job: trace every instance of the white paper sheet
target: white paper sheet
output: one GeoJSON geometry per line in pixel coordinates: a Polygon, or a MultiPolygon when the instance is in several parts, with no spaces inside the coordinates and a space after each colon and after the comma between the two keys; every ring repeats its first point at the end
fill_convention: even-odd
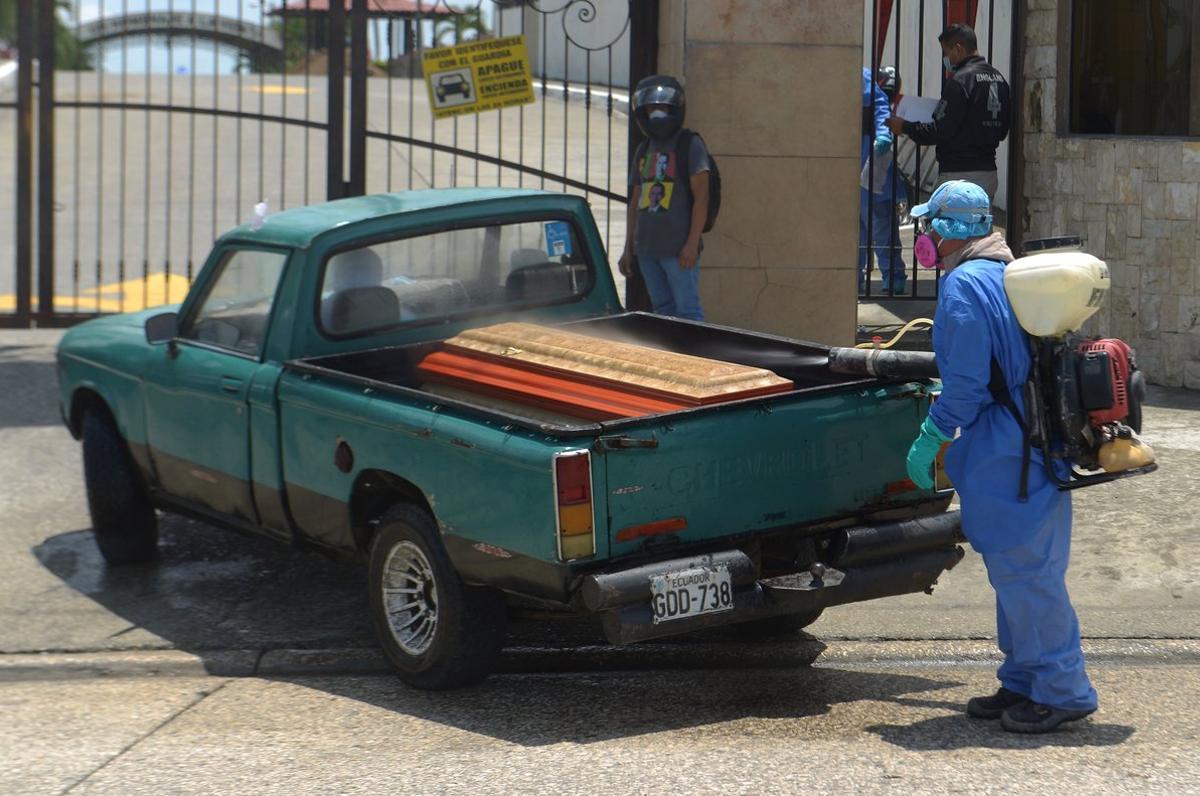
{"type": "Polygon", "coordinates": [[[934,111],[938,104],[939,100],[932,98],[923,97],[903,96],[897,108],[896,115],[913,122],[924,123],[932,121],[934,111]]]}

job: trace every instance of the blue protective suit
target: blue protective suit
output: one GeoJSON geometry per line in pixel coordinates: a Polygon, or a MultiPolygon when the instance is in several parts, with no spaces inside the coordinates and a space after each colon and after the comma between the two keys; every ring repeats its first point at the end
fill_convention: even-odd
{"type": "Polygon", "coordinates": [[[960,496],[964,534],[983,558],[997,596],[998,641],[1005,660],[998,673],[1003,686],[1042,704],[1065,709],[1095,709],[1098,700],[1084,669],[1078,622],[1065,587],[1071,532],[1071,495],[1058,490],[1046,475],[1040,453],[1035,448],[1029,473],[1028,502],[1018,501],[1023,435],[1011,413],[995,402],[988,389],[991,357],[997,359],[1017,406],[1024,412],[1022,389],[1031,364],[1027,339],[1015,316],[1003,287],[1004,263],[976,258],[962,263],[942,278],[933,331],[935,353],[943,383],[942,395],[930,410],[930,418],[948,436],[961,428],[961,434],[951,445],[945,457],[946,470],[960,496]]]}
{"type": "MultiPolygon", "coordinates": [[[[873,248],[885,287],[891,279],[897,290],[903,290],[906,279],[906,271],[901,255],[901,246],[896,208],[897,196],[903,194],[903,185],[896,176],[894,163],[888,167],[884,193],[876,194],[860,187],[859,285],[861,291],[866,275],[869,246],[873,248]]],[[[885,122],[892,114],[887,95],[875,84],[870,69],[863,68],[862,108],[872,108],[874,135],[862,135],[860,168],[868,162],[875,137],[892,141],[892,134],[885,122]]]]}

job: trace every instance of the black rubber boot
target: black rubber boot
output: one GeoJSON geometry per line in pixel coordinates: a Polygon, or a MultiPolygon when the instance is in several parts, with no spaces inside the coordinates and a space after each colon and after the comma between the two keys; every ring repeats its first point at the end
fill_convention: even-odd
{"type": "Polygon", "coordinates": [[[969,717],[992,720],[1000,719],[1005,710],[1028,701],[1026,696],[1002,687],[1000,687],[993,695],[984,697],[974,697],[967,702],[966,711],[969,717]]]}
{"type": "Polygon", "coordinates": [[[1083,710],[1073,710],[1053,708],[1049,706],[1026,701],[1004,711],[1001,717],[1001,724],[1004,729],[1011,732],[1037,734],[1054,731],[1062,724],[1082,719],[1093,713],[1095,709],[1083,710]]]}

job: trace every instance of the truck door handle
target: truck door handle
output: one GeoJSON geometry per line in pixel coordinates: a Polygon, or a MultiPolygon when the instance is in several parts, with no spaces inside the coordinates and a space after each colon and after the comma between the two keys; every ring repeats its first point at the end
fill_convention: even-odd
{"type": "Polygon", "coordinates": [[[222,376],[220,380],[221,391],[232,394],[240,394],[242,389],[243,381],[237,378],[228,376],[222,376]]]}

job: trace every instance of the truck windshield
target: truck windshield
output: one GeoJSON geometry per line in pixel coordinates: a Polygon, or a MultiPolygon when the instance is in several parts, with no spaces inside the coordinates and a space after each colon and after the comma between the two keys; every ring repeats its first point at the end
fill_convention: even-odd
{"type": "Polygon", "coordinates": [[[591,267],[571,223],[563,220],[542,220],[442,231],[339,252],[327,259],[322,278],[319,314],[322,331],[335,336],[363,333],[407,322],[466,314],[558,303],[581,297],[592,287],[591,267]]]}

